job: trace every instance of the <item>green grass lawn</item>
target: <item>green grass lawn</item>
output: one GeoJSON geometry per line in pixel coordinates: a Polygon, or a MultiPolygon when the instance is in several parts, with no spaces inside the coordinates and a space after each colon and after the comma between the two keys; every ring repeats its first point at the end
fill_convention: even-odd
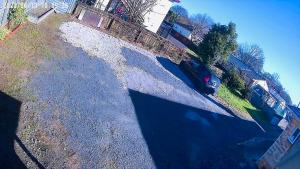
{"type": "Polygon", "coordinates": [[[225,101],[229,105],[245,114],[241,115],[244,116],[250,115],[255,120],[267,121],[267,119],[264,113],[260,110],[254,107],[248,100],[244,99],[239,96],[235,94],[224,85],[222,84],[218,93],[218,97],[225,101]]]}

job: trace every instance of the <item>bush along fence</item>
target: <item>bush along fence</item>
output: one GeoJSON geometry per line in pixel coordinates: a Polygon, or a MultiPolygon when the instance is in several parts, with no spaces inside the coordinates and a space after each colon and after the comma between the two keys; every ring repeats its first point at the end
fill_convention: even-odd
{"type": "Polygon", "coordinates": [[[6,25],[2,26],[0,26],[0,45],[4,43],[4,40],[8,39],[10,37],[20,29],[24,26],[24,24],[26,21],[26,17],[25,10],[24,6],[17,4],[13,4],[9,9],[9,11],[7,15],[7,19],[8,21],[6,25]]]}
{"type": "Polygon", "coordinates": [[[118,17],[106,12],[84,4],[78,3],[73,13],[73,15],[82,23],[95,28],[103,31],[115,37],[134,43],[143,47],[155,53],[162,55],[166,55],[170,57],[174,62],[179,63],[183,59],[187,58],[188,56],[185,50],[179,48],[174,44],[166,39],[150,31],[139,25],[136,25],[125,21],[118,17]]]}

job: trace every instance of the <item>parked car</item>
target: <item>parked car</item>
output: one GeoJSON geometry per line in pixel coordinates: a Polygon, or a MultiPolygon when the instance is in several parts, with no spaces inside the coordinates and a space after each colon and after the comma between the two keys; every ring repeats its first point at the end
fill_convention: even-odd
{"type": "Polygon", "coordinates": [[[194,83],[197,89],[206,94],[210,94],[214,95],[218,92],[219,86],[220,88],[221,83],[220,79],[210,70],[204,65],[194,60],[182,60],[179,66],[191,79],[194,83]]]}

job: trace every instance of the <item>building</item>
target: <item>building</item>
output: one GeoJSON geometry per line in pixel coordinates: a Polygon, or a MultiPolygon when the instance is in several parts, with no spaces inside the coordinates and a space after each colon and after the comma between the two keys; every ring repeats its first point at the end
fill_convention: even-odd
{"type": "Polygon", "coordinates": [[[250,91],[247,98],[254,106],[263,110],[266,114],[268,118],[273,125],[277,125],[286,115],[286,103],[284,99],[275,91],[274,90],[269,88],[267,82],[264,80],[253,80],[252,84],[249,86],[250,91]]]}
{"type": "Polygon", "coordinates": [[[287,127],[277,139],[274,143],[258,161],[257,163],[259,168],[262,169],[296,169],[300,168],[300,138],[299,140],[300,134],[300,109],[294,106],[288,106],[289,116],[289,123],[287,127]]]}
{"type": "Polygon", "coordinates": [[[224,64],[224,68],[227,70],[234,69],[238,70],[239,73],[245,81],[247,85],[250,85],[253,81],[253,79],[262,80],[263,80],[263,77],[256,72],[248,66],[241,61],[241,60],[236,57],[232,55],[231,54],[228,58],[228,59],[227,63],[224,64]]]}
{"type": "Polygon", "coordinates": [[[180,34],[186,38],[190,40],[191,40],[192,36],[193,26],[184,24],[179,22],[175,22],[173,26],[173,30],[180,34]]]}
{"type": "Polygon", "coordinates": [[[173,3],[173,1],[167,0],[158,0],[156,5],[155,5],[151,11],[146,14],[144,20],[144,25],[147,27],[145,28],[155,33],[157,33],[158,30],[163,21],[171,7],[173,3]]]}
{"type": "MultiPolygon", "coordinates": [[[[73,0],[67,0],[63,1],[57,0],[58,1],[52,0],[25,0],[27,1],[19,0],[4,0],[0,1],[0,26],[5,26],[8,22],[8,14],[11,6],[18,3],[25,7],[26,12],[29,21],[32,21],[32,14],[36,15],[40,15],[35,17],[38,17],[43,16],[43,17],[38,19],[43,20],[47,15],[44,15],[48,12],[54,12],[54,6],[59,7],[55,9],[58,13],[61,9],[62,12],[72,11],[74,7],[75,6],[69,6],[69,5],[66,1],[70,2],[73,0]]],[[[72,1],[76,2],[76,0],[72,1]]]]}
{"type": "MultiPolygon", "coordinates": [[[[55,7],[55,10],[60,13],[71,13],[74,9],[76,5],[77,2],[83,2],[98,9],[103,10],[111,11],[112,10],[118,10],[120,6],[123,3],[122,0],[27,0],[26,3],[30,2],[30,6],[42,3],[45,4],[51,4],[51,6],[55,7]]],[[[149,30],[155,33],[157,33],[158,30],[160,26],[171,7],[174,1],[175,2],[179,2],[175,0],[158,0],[155,4],[151,10],[145,12],[143,25],[149,30]]],[[[9,0],[5,1],[0,1],[0,21],[1,25],[5,24],[7,21],[7,17],[8,9],[4,9],[3,6],[7,5],[8,2],[16,2],[16,0],[9,0]]]]}
{"type": "Polygon", "coordinates": [[[277,91],[276,91],[268,85],[268,82],[258,73],[245,64],[239,59],[237,57],[230,55],[227,63],[223,64],[223,66],[225,70],[236,69],[239,73],[241,77],[245,82],[247,86],[250,91],[247,97],[248,100],[256,107],[262,109],[264,113],[265,112],[267,117],[272,124],[274,125],[278,125],[281,120],[285,117],[286,113],[286,101],[279,95],[277,91]]]}
{"type": "MultiPolygon", "coordinates": [[[[159,28],[167,14],[171,7],[173,3],[178,1],[170,0],[157,0],[157,1],[150,11],[145,11],[144,20],[143,24],[145,28],[155,33],[157,33],[159,29],[159,28]]],[[[124,11],[124,8],[122,0],[98,0],[94,1],[90,0],[91,4],[96,8],[103,10],[106,10],[113,13],[116,13],[120,11],[124,11]]],[[[126,15],[124,18],[126,19],[126,15]]]]}

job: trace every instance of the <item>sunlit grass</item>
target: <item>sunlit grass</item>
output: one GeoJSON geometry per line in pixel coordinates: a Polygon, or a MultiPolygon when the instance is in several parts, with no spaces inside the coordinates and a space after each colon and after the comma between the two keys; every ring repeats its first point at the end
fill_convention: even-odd
{"type": "Polygon", "coordinates": [[[247,100],[240,97],[235,94],[224,85],[222,84],[218,93],[218,97],[219,97],[223,100],[228,104],[234,108],[245,114],[246,116],[249,115],[253,118],[256,119],[258,119],[263,121],[267,121],[266,115],[260,110],[256,108],[247,100]]]}

